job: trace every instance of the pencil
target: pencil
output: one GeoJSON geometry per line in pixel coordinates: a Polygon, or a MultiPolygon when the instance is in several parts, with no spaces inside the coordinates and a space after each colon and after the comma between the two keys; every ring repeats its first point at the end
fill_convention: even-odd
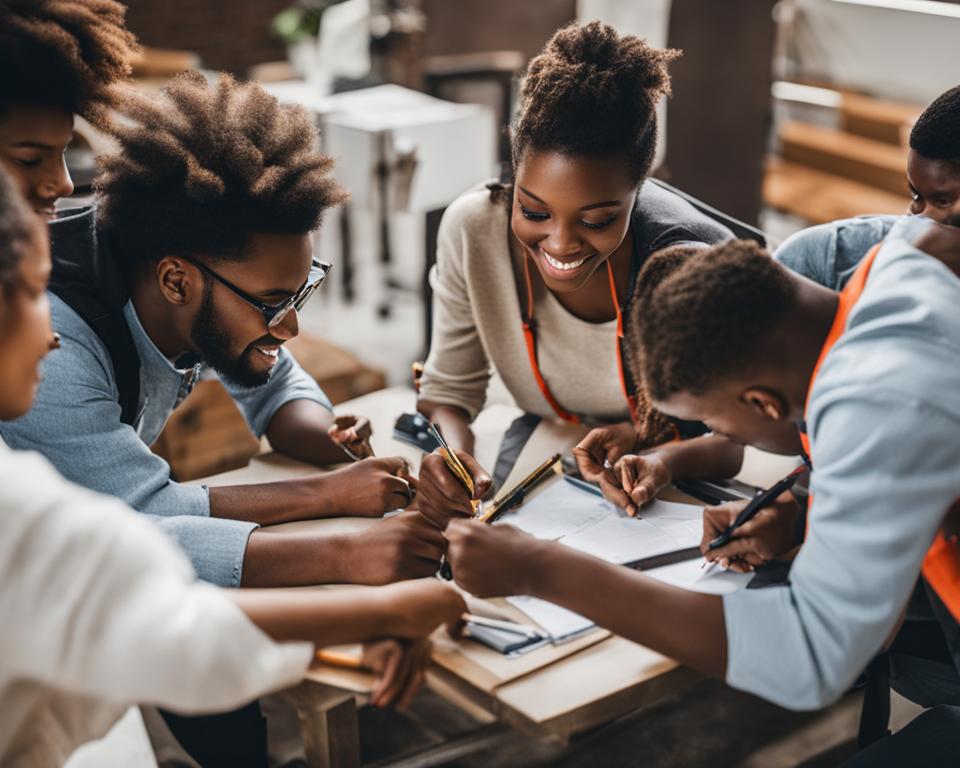
{"type": "Polygon", "coordinates": [[[315,655],[317,660],[328,665],[346,669],[353,669],[358,670],[363,669],[361,658],[347,653],[326,649],[318,649],[315,655]]]}

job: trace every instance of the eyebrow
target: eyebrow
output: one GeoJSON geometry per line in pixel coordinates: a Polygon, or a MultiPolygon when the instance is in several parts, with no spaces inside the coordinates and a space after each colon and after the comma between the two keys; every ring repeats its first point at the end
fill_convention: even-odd
{"type": "MultiPolygon", "coordinates": [[[[609,200],[589,204],[580,208],[579,210],[584,211],[607,207],[611,207],[621,205],[622,201],[620,200],[609,200]]],[[[525,188],[518,186],[518,188],[526,195],[544,205],[548,205],[546,202],[525,188]]]]}

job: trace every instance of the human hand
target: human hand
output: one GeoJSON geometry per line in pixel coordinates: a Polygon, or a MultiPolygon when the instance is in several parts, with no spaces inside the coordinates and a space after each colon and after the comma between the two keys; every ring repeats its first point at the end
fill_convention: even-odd
{"type": "MultiPolygon", "coordinates": [[[[473,511],[471,497],[463,485],[453,474],[447,466],[442,456],[435,452],[425,457],[421,465],[418,486],[417,506],[421,514],[440,530],[445,529],[450,520],[457,517],[472,517],[473,511]]],[[[488,492],[492,484],[492,479],[470,454],[462,451],[455,452],[473,479],[474,485],[473,499],[480,499],[488,492]]]]}
{"type": "Polygon", "coordinates": [[[625,455],[614,466],[612,471],[604,473],[600,478],[600,487],[607,500],[625,509],[630,516],[635,516],[642,505],[654,499],[659,490],[672,481],[672,474],[661,456],[656,451],[643,455],[625,455]]]}
{"type": "Polygon", "coordinates": [[[406,511],[382,521],[362,532],[348,535],[345,556],[350,581],[358,584],[381,585],[403,580],[431,576],[438,569],[441,557],[446,547],[446,543],[440,531],[416,511],[406,511]]]}
{"type": "Polygon", "coordinates": [[[600,482],[602,477],[610,472],[610,467],[626,454],[635,448],[637,440],[635,428],[631,422],[622,422],[612,425],[596,428],[590,431],[572,451],[577,462],[580,473],[585,480],[592,482],[600,482]]]}
{"type": "Polygon", "coordinates": [[[391,584],[377,590],[378,598],[383,601],[384,609],[390,617],[387,626],[387,634],[406,639],[416,639],[429,636],[438,626],[445,625],[450,635],[458,635],[462,627],[462,616],[467,609],[463,596],[448,583],[435,579],[420,579],[391,584]]]}
{"type": "Polygon", "coordinates": [[[417,487],[417,483],[406,460],[399,457],[378,457],[365,459],[319,476],[317,480],[321,487],[319,491],[328,516],[347,516],[378,517],[391,510],[405,507],[413,500],[417,487]]]}
{"type": "Polygon", "coordinates": [[[726,529],[749,502],[748,500],[733,502],[715,507],[707,507],[704,511],[704,528],[701,550],[707,560],[741,573],[753,571],[756,567],[785,554],[796,546],[796,523],[800,510],[793,495],[788,492],[778,497],[771,505],[760,510],[755,517],[737,529],[728,543],[713,550],[709,550],[709,543],[726,529]]]}
{"type": "Polygon", "coordinates": [[[343,415],[335,418],[335,422],[328,430],[328,435],[333,442],[361,459],[368,458],[374,455],[369,440],[372,434],[372,428],[368,418],[349,415],[343,415]]]}
{"type": "Polygon", "coordinates": [[[541,543],[538,539],[510,525],[489,525],[473,520],[451,520],[444,533],[448,543],[447,558],[458,586],[478,597],[504,596],[529,593],[530,571],[537,558],[536,552],[541,543]]]}
{"type": "Polygon", "coordinates": [[[388,639],[365,644],[361,660],[362,666],[374,672],[377,678],[370,695],[370,704],[376,707],[383,708],[393,706],[401,710],[407,707],[422,684],[429,664],[432,645],[429,639],[423,638],[416,640],[400,640],[388,639]]]}

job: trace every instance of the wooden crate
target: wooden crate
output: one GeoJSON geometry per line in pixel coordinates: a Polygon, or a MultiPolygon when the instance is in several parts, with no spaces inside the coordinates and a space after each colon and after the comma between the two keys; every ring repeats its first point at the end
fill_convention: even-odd
{"type": "Polygon", "coordinates": [[[193,391],[173,413],[152,449],[169,463],[175,480],[185,481],[245,466],[260,449],[260,442],[252,433],[232,397],[218,380],[200,381],[193,391]]]}

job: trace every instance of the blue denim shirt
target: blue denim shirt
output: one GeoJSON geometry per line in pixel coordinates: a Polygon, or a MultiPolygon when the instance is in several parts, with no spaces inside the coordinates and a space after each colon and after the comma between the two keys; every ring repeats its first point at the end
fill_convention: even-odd
{"type": "Polygon", "coordinates": [[[884,240],[895,223],[907,217],[888,215],[875,215],[850,218],[808,228],[794,234],[785,240],[773,254],[774,258],[788,268],[826,287],[836,290],[842,289],[855,270],[861,260],[874,245],[884,240]]]}
{"type": "MultiPolygon", "coordinates": [[[[200,578],[221,586],[240,586],[246,541],[256,524],[210,517],[209,494],[205,487],[183,485],[172,480],[168,464],[149,450],[184,393],[192,386],[192,371],[178,371],[146,334],[130,301],[123,310],[141,361],[140,406],[133,427],[121,422],[121,411],[112,362],[105,345],[75,311],[49,292],[53,327],[62,335],[62,348],[50,354],[41,365],[42,381],[32,410],[21,419],[0,424],[0,435],[13,449],[36,450],[48,458],[66,478],[90,488],[119,497],[135,509],[152,517],[185,550],[200,578]]],[[[264,433],[274,413],[287,402],[309,398],[331,409],[330,401],[313,380],[284,348],[267,384],[251,390],[225,383],[257,437],[264,433]]]]}

